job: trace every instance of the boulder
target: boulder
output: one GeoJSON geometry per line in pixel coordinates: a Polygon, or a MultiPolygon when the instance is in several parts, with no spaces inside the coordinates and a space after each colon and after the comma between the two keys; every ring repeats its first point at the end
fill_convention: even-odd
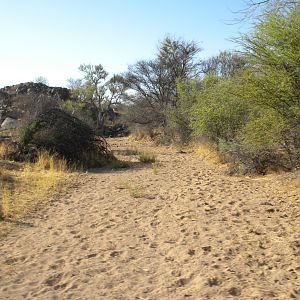
{"type": "Polygon", "coordinates": [[[45,105],[47,109],[54,106],[59,106],[56,104],[60,101],[64,101],[70,98],[70,93],[69,89],[60,87],[50,87],[42,83],[27,82],[5,87],[0,90],[0,109],[1,113],[0,118],[0,124],[7,117],[23,120],[23,118],[27,120],[29,116],[35,115],[43,110],[45,105]]]}
{"type": "Polygon", "coordinates": [[[3,121],[1,125],[1,129],[14,129],[18,128],[19,124],[18,120],[10,117],[6,117],[4,121],[3,121]]]}

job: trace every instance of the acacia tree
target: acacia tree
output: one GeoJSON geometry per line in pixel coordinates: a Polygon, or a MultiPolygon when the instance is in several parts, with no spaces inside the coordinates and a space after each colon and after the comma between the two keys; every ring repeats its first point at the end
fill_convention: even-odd
{"type": "Polygon", "coordinates": [[[123,75],[123,83],[127,90],[124,98],[131,104],[131,108],[129,112],[129,117],[132,122],[142,124],[146,124],[154,126],[166,126],[166,110],[170,107],[175,107],[177,102],[176,82],[178,79],[183,80],[194,79],[199,73],[199,68],[200,64],[197,55],[201,50],[195,42],[167,37],[159,46],[158,52],[155,59],[138,61],[135,65],[130,66],[128,72],[123,75]]]}
{"type": "Polygon", "coordinates": [[[245,94],[249,100],[258,105],[270,108],[285,118],[294,122],[300,125],[300,77],[299,73],[300,57],[299,51],[300,39],[300,5],[298,7],[290,10],[288,14],[285,12],[275,12],[269,15],[261,22],[257,24],[252,33],[244,35],[238,40],[239,44],[243,47],[245,54],[250,63],[250,68],[244,79],[248,87],[245,94]]]}
{"type": "Polygon", "coordinates": [[[79,70],[83,73],[83,78],[79,79],[70,79],[68,80],[73,96],[80,103],[85,105],[92,115],[95,121],[95,131],[103,135],[104,124],[109,112],[112,108],[112,105],[119,102],[122,91],[123,85],[121,85],[118,76],[114,76],[110,79],[107,79],[108,75],[101,64],[95,65],[83,64],[79,66],[79,70]]]}
{"type": "Polygon", "coordinates": [[[274,13],[279,12],[290,10],[294,8],[298,5],[300,4],[300,0],[244,0],[245,4],[243,9],[236,11],[237,16],[239,16],[233,21],[239,22],[248,21],[249,19],[253,19],[262,18],[270,13],[274,13]]]}
{"type": "Polygon", "coordinates": [[[233,160],[255,169],[259,172],[265,172],[268,167],[280,166],[289,169],[300,165],[300,74],[299,70],[300,62],[300,6],[289,9],[279,10],[267,13],[256,24],[252,31],[243,35],[237,40],[243,55],[247,62],[244,68],[235,76],[227,78],[220,76],[205,76],[199,93],[192,111],[191,123],[194,135],[207,138],[215,143],[219,150],[228,152],[233,155],[233,160]]]}

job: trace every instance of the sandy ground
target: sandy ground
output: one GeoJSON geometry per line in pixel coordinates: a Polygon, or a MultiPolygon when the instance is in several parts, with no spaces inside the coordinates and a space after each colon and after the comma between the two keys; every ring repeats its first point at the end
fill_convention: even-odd
{"type": "MultiPolygon", "coordinates": [[[[225,176],[218,168],[208,165],[193,153],[179,153],[170,148],[159,147],[151,149],[158,153],[159,166],[154,167],[135,163],[131,168],[117,171],[103,169],[79,175],[74,188],[54,201],[33,219],[28,220],[33,226],[21,226],[0,242],[0,299],[197,299],[300,299],[300,196],[297,175],[270,176],[254,178],[225,176]]],[[[124,140],[113,140],[112,148],[126,155],[132,148],[144,149],[149,146],[124,140]]],[[[127,155],[128,160],[136,161],[134,156],[127,155]]]]}

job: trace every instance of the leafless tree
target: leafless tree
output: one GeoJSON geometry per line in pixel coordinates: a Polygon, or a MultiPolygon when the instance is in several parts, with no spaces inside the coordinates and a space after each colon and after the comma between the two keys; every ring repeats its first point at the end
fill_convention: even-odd
{"type": "Polygon", "coordinates": [[[234,52],[225,51],[221,51],[217,56],[214,56],[208,59],[203,61],[201,64],[201,68],[203,73],[222,77],[227,78],[234,76],[236,73],[247,65],[247,61],[246,60],[241,54],[234,52]]]}
{"type": "Polygon", "coordinates": [[[241,10],[235,11],[237,17],[233,20],[236,23],[246,21],[250,19],[256,19],[262,17],[262,16],[271,12],[279,11],[288,10],[292,9],[298,5],[300,5],[300,0],[244,0],[244,6],[241,10]]]}
{"type": "Polygon", "coordinates": [[[138,61],[135,65],[130,66],[127,73],[123,74],[123,83],[126,88],[125,98],[131,105],[131,114],[136,109],[136,113],[131,118],[134,122],[142,124],[146,122],[155,124],[161,126],[165,126],[165,111],[168,107],[172,107],[176,106],[177,97],[176,88],[176,80],[191,79],[197,77],[200,72],[200,62],[197,55],[201,50],[195,42],[167,37],[159,46],[159,50],[155,59],[138,61]]]}
{"type": "Polygon", "coordinates": [[[114,76],[110,79],[107,79],[108,75],[101,64],[95,65],[89,65],[83,64],[78,69],[83,73],[83,79],[69,79],[69,86],[71,89],[74,100],[78,102],[78,104],[83,104],[84,109],[92,116],[95,122],[95,129],[98,134],[103,134],[105,122],[113,104],[118,103],[120,99],[124,86],[121,82],[118,76],[114,76]]]}

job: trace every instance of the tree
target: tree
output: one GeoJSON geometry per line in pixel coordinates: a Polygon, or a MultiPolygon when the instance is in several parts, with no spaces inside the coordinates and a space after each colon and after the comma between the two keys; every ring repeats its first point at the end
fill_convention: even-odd
{"type": "Polygon", "coordinates": [[[172,105],[175,106],[177,101],[176,82],[178,80],[186,80],[193,79],[197,78],[200,74],[200,68],[201,64],[199,60],[197,59],[197,55],[201,50],[198,46],[195,41],[185,41],[182,39],[177,39],[168,37],[163,40],[160,46],[158,57],[159,62],[166,71],[173,93],[173,98],[172,105]]]}
{"type": "Polygon", "coordinates": [[[202,82],[202,86],[192,111],[191,125],[195,135],[208,138],[216,144],[218,148],[229,152],[234,160],[258,171],[263,173],[270,167],[279,167],[290,169],[300,165],[300,74],[299,70],[300,62],[300,6],[289,9],[277,10],[266,13],[256,24],[251,32],[242,36],[238,41],[242,49],[242,54],[246,62],[245,66],[237,73],[232,76],[220,76],[217,68],[214,60],[210,61],[210,69],[214,71],[208,73],[202,82]]]}
{"type": "Polygon", "coordinates": [[[102,135],[104,128],[104,124],[108,114],[111,109],[112,104],[117,103],[120,99],[123,86],[117,76],[113,76],[111,79],[107,80],[108,74],[100,63],[97,65],[83,64],[79,66],[79,70],[83,73],[83,78],[79,79],[69,79],[69,85],[75,98],[79,103],[85,105],[82,108],[90,112],[95,122],[95,130],[102,135]]]}
{"type": "Polygon", "coordinates": [[[252,33],[244,35],[238,40],[239,44],[243,47],[245,55],[250,63],[249,67],[243,78],[245,82],[244,96],[247,100],[260,106],[274,110],[286,119],[295,124],[300,124],[300,75],[299,71],[300,59],[300,6],[288,12],[274,12],[258,23],[252,33]]]}
{"type": "Polygon", "coordinates": [[[36,83],[41,83],[47,85],[49,84],[48,79],[46,77],[42,76],[39,76],[35,78],[34,81],[36,83]]]}
{"type": "Polygon", "coordinates": [[[239,16],[235,19],[236,22],[240,22],[247,21],[250,19],[258,19],[262,18],[270,13],[279,12],[290,10],[294,8],[298,5],[300,4],[300,0],[246,0],[245,3],[245,7],[235,13],[239,16]]]}
{"type": "Polygon", "coordinates": [[[126,88],[127,92],[124,98],[131,104],[131,118],[134,123],[145,124],[145,122],[154,126],[162,127],[166,127],[166,110],[170,107],[175,107],[177,102],[178,97],[176,89],[176,80],[184,80],[196,78],[199,73],[199,62],[197,58],[200,49],[195,42],[168,37],[159,45],[159,49],[155,59],[138,61],[135,65],[130,66],[128,72],[123,75],[123,83],[126,88]],[[142,110],[146,111],[141,114],[142,110]],[[143,117],[147,114],[147,118],[143,117]]]}
{"type": "Polygon", "coordinates": [[[203,73],[208,75],[220,76],[218,77],[228,78],[232,77],[247,66],[247,62],[244,56],[236,52],[222,51],[216,56],[214,56],[206,60],[201,63],[201,68],[203,73]]]}
{"type": "Polygon", "coordinates": [[[170,131],[172,138],[181,143],[185,143],[189,141],[192,133],[191,120],[192,113],[194,106],[197,101],[198,96],[202,85],[200,80],[186,80],[182,81],[178,80],[176,88],[178,96],[177,99],[176,107],[172,107],[168,109],[167,114],[168,126],[170,127],[170,131]]]}
{"type": "Polygon", "coordinates": [[[126,88],[126,95],[124,99],[131,105],[131,122],[145,125],[151,123],[155,126],[162,126],[164,123],[164,111],[166,107],[170,103],[173,96],[173,93],[170,82],[170,78],[167,76],[166,71],[157,59],[155,60],[143,61],[139,61],[134,65],[129,67],[128,71],[123,78],[123,82],[126,88]],[[141,115],[141,108],[145,111],[141,115]],[[148,115],[147,119],[144,115],[148,115]]]}

